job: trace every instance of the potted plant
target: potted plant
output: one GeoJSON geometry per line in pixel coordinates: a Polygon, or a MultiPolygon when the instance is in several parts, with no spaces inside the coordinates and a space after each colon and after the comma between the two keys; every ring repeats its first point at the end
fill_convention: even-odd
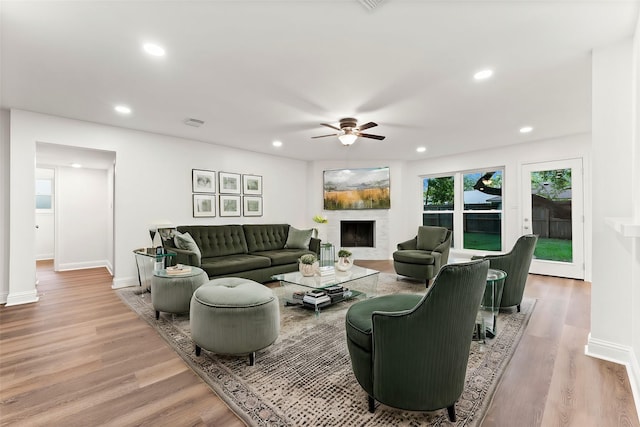
{"type": "Polygon", "coordinates": [[[299,262],[299,270],[303,276],[307,277],[309,276],[313,276],[319,267],[319,263],[315,254],[305,254],[300,257],[299,262]]]}
{"type": "Polygon", "coordinates": [[[350,269],[353,265],[353,261],[352,254],[349,250],[342,248],[338,251],[338,262],[336,268],[341,271],[346,271],[350,269]]]}

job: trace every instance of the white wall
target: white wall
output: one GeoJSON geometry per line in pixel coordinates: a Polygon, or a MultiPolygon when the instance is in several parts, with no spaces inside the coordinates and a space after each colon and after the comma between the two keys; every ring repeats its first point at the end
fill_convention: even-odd
{"type": "Polygon", "coordinates": [[[34,245],[18,237],[33,229],[34,218],[25,212],[33,210],[33,184],[35,149],[35,141],[112,151],[116,153],[115,187],[114,258],[114,286],[135,285],[137,278],[132,249],[149,245],[148,225],[161,221],[168,221],[174,224],[207,224],[288,222],[295,226],[309,225],[310,219],[303,196],[306,192],[307,162],[300,161],[250,152],[188,140],[112,127],[17,110],[11,110],[11,187],[28,190],[12,193],[10,211],[12,221],[10,243],[11,247],[10,266],[10,294],[17,292],[21,302],[29,302],[29,297],[36,297],[32,279],[35,275],[34,256],[24,255],[35,253],[34,245]],[[263,217],[203,218],[192,218],[191,173],[192,168],[263,175],[263,217]]]}
{"type": "Polygon", "coordinates": [[[10,132],[10,112],[4,109],[0,109],[0,304],[6,303],[9,292],[9,270],[8,265],[9,243],[9,162],[10,132]]]}
{"type": "MultiPolygon", "coordinates": [[[[310,218],[317,214],[321,214],[327,217],[328,223],[323,226],[326,240],[338,247],[340,240],[340,220],[376,220],[375,248],[350,248],[356,259],[390,259],[395,248],[399,234],[398,226],[403,223],[407,210],[405,205],[406,199],[404,191],[403,174],[404,162],[396,161],[365,161],[341,160],[339,161],[317,161],[310,165],[308,173],[309,189],[307,196],[307,202],[311,215],[307,218],[306,225],[310,227],[318,227],[310,218]],[[391,209],[330,211],[323,209],[323,171],[328,170],[348,168],[352,169],[361,168],[384,167],[390,167],[391,209]]],[[[412,236],[401,239],[406,240],[412,236]]]]}
{"type": "Polygon", "coordinates": [[[57,198],[56,209],[58,236],[56,266],[59,271],[108,266],[108,227],[109,223],[108,174],[106,170],[94,169],[76,169],[69,167],[58,167],[57,172],[57,198]]]}
{"type": "Polygon", "coordinates": [[[639,96],[636,86],[640,80],[638,73],[638,49],[639,37],[637,29],[635,38],[593,51],[592,91],[593,103],[592,118],[593,140],[593,274],[590,336],[586,350],[587,354],[627,365],[636,403],[640,407],[640,368],[638,347],[640,332],[638,316],[640,304],[638,288],[640,284],[638,244],[638,232],[634,237],[618,232],[611,225],[620,225],[611,218],[634,218],[639,226],[640,213],[637,200],[640,193],[636,181],[640,172],[638,153],[638,109],[639,96]]]}
{"type": "MultiPolygon", "coordinates": [[[[563,159],[582,158],[585,174],[585,241],[590,241],[590,209],[591,203],[590,190],[590,135],[584,134],[550,140],[538,141],[438,158],[420,160],[408,163],[405,169],[405,193],[414,195],[409,208],[411,212],[403,223],[403,235],[414,236],[418,226],[422,224],[422,205],[421,200],[422,186],[421,175],[439,174],[469,170],[488,170],[497,167],[504,167],[503,188],[504,237],[503,246],[505,250],[511,248],[519,236],[523,234],[521,218],[522,218],[521,173],[523,164],[563,159]]],[[[585,245],[586,277],[590,275],[589,266],[591,257],[589,244],[585,245]]]]}

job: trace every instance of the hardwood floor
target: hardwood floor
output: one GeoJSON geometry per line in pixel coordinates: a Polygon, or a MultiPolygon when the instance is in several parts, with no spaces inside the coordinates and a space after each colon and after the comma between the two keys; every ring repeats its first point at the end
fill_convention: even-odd
{"type": "MultiPolygon", "coordinates": [[[[88,426],[93,425],[192,425],[239,426],[244,425],[210,389],[182,361],[154,330],[130,311],[111,288],[111,276],[103,269],[55,273],[50,262],[38,262],[40,302],[34,304],[0,308],[0,425],[88,426]]],[[[530,276],[525,294],[539,299],[526,332],[505,373],[482,426],[639,426],[625,367],[588,357],[583,354],[589,328],[590,284],[578,281],[540,276],[530,276]]],[[[392,273],[393,269],[390,261],[362,261],[357,264],[392,273]]]]}

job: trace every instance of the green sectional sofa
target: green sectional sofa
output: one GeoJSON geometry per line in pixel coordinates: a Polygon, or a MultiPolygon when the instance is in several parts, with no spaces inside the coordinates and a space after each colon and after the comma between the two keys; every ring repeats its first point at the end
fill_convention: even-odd
{"type": "Polygon", "coordinates": [[[178,254],[173,262],[200,267],[206,272],[210,279],[221,277],[240,277],[263,283],[271,281],[271,276],[297,270],[300,256],[307,253],[319,254],[320,240],[310,237],[310,230],[298,230],[288,224],[253,224],[249,225],[194,225],[177,227],[178,236],[190,235],[197,246],[197,250],[188,250],[178,242],[182,249],[176,246],[176,239],[163,240],[164,247],[178,254]],[[308,239],[308,246],[304,246],[306,242],[305,235],[308,239]]]}

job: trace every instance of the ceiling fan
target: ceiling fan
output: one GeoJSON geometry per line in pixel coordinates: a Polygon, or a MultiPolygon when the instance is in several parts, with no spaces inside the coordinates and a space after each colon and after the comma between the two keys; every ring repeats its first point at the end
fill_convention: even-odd
{"type": "Polygon", "coordinates": [[[341,143],[346,146],[352,145],[358,137],[369,138],[379,140],[384,140],[385,136],[362,133],[362,131],[376,126],[378,124],[371,122],[358,126],[357,124],[357,120],[353,118],[344,118],[340,120],[340,126],[339,128],[330,124],[325,123],[321,123],[321,125],[334,129],[340,133],[323,135],[312,137],[312,139],[333,136],[337,136],[341,143]]]}

